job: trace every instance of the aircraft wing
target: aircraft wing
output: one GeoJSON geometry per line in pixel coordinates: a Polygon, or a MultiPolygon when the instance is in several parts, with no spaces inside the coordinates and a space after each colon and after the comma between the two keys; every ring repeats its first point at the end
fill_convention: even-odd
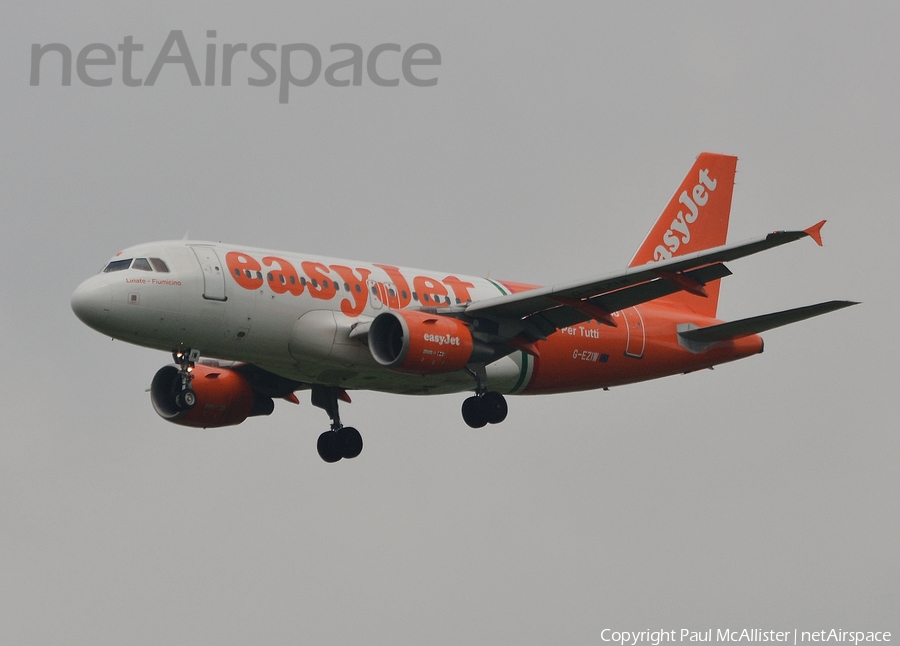
{"type": "Polygon", "coordinates": [[[810,236],[821,246],[820,230],[825,220],[802,231],[778,231],[750,241],[717,247],[663,261],[628,268],[620,273],[545,287],[477,302],[465,308],[466,315],[502,321],[520,321],[522,331],[537,339],[544,339],[557,329],[592,319],[615,326],[615,321],[609,315],[614,312],[682,290],[705,296],[703,284],[731,274],[723,263],[757,253],[810,236]]]}

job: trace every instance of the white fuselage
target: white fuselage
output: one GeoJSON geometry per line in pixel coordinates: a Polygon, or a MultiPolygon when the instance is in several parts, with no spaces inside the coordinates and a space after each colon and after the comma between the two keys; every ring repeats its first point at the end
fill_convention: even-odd
{"type": "MultiPolygon", "coordinates": [[[[424,307],[442,311],[461,310],[467,303],[509,294],[507,287],[489,279],[307,255],[195,241],[170,241],[138,245],[120,252],[111,262],[133,259],[162,259],[169,271],[164,273],[144,263],[116,271],[105,271],[86,280],[73,294],[72,307],[82,320],[96,330],[127,342],[168,351],[184,348],[198,349],[203,356],[251,363],[282,376],[299,381],[406,394],[424,394],[473,390],[476,381],[466,370],[436,375],[412,375],[389,371],[378,365],[365,345],[349,336],[356,324],[368,322],[387,308],[424,307]]],[[[520,392],[529,381],[534,359],[519,351],[486,366],[489,389],[505,393],[520,392]]]]}

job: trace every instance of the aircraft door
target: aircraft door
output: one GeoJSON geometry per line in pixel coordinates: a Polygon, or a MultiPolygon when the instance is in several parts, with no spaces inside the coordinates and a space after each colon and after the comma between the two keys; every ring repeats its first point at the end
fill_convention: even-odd
{"type": "Polygon", "coordinates": [[[387,283],[371,280],[367,280],[367,286],[371,295],[369,300],[373,310],[380,310],[384,305],[389,309],[400,309],[400,295],[395,285],[391,283],[387,283]]]}
{"type": "Polygon", "coordinates": [[[632,307],[621,311],[622,316],[625,320],[627,337],[625,355],[636,358],[641,358],[645,349],[646,335],[642,317],[639,311],[636,307],[632,307]]]}
{"type": "Polygon", "coordinates": [[[393,283],[382,283],[381,286],[383,295],[386,303],[389,309],[400,309],[400,300],[399,293],[396,287],[393,283]]]}
{"type": "Polygon", "coordinates": [[[220,261],[214,248],[209,246],[191,246],[197,258],[203,272],[204,282],[204,288],[203,297],[208,300],[224,301],[227,300],[225,293],[225,275],[222,269],[223,265],[220,261]]]}
{"type": "Polygon", "coordinates": [[[373,280],[367,280],[367,288],[369,291],[369,296],[368,301],[373,310],[379,310],[382,308],[383,302],[379,288],[381,284],[373,280]]]}

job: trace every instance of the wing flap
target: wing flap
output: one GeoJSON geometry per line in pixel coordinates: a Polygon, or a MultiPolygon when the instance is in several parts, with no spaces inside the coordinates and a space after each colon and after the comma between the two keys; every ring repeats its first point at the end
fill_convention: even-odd
{"type": "MultiPolygon", "coordinates": [[[[657,278],[657,279],[641,283],[592,298],[588,298],[587,302],[610,314],[681,290],[677,285],[668,280],[657,278]]],[[[593,319],[587,312],[555,302],[556,307],[525,318],[525,322],[537,317],[550,324],[556,329],[571,326],[593,319]]],[[[731,275],[731,271],[723,264],[718,263],[681,274],[702,284],[731,275]]],[[[540,329],[547,329],[538,323],[540,329]]]]}
{"type": "MultiPolygon", "coordinates": [[[[664,278],[659,278],[651,281],[589,299],[593,303],[609,312],[622,310],[682,290],[678,284],[664,278]]],[[[723,263],[716,263],[678,274],[702,285],[733,274],[723,263]]]]}
{"type": "Polygon", "coordinates": [[[712,326],[683,331],[679,331],[679,336],[687,341],[701,343],[712,343],[736,339],[755,334],[827,313],[857,304],[857,302],[835,300],[758,316],[712,326]]]}

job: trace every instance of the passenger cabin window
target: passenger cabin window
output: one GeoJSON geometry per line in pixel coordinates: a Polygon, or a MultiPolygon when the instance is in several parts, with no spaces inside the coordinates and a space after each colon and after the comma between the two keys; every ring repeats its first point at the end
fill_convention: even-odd
{"type": "Polygon", "coordinates": [[[124,259],[110,262],[104,269],[103,272],[107,273],[125,270],[129,268],[132,262],[132,259],[124,259]]]}
{"type": "Polygon", "coordinates": [[[132,265],[132,269],[135,269],[143,271],[152,271],[150,264],[146,258],[137,258],[132,265]]]}
{"type": "Polygon", "coordinates": [[[167,265],[162,259],[158,258],[148,258],[149,262],[155,271],[162,273],[169,273],[169,269],[167,265]]]}

